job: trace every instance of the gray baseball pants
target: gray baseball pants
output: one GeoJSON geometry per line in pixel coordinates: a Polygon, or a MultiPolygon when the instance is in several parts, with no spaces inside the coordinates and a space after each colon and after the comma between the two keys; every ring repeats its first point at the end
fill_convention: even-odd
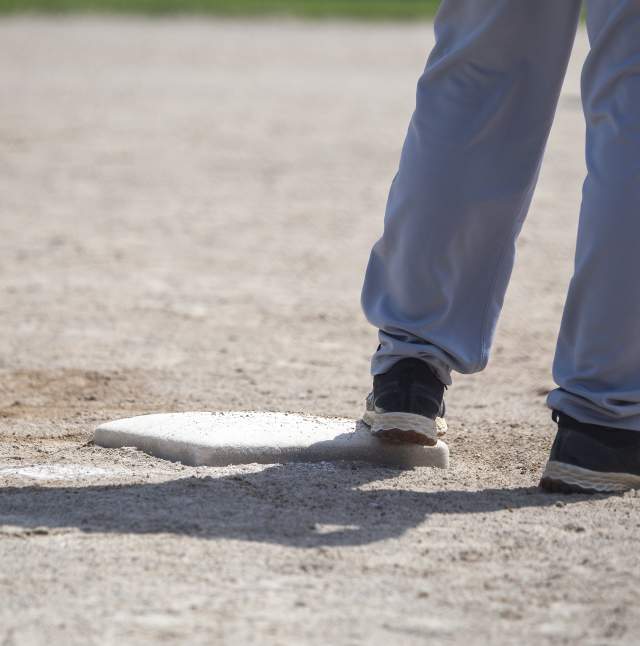
{"type": "MultiPolygon", "coordinates": [[[[401,358],[418,357],[431,365],[444,383],[451,383],[451,372],[472,373],[484,369],[514,261],[515,242],[529,208],[579,19],[582,0],[444,0],[435,21],[436,43],[417,88],[417,102],[389,196],[382,237],[372,248],[361,299],[366,318],[379,329],[380,348],[372,358],[372,374],[384,373],[401,358]]],[[[584,422],[640,431],[640,0],[587,0],[587,25],[591,48],[582,73],[582,96],[587,129],[586,152],[588,175],[584,184],[574,271],[566,301],[553,368],[557,388],[548,396],[548,405],[584,422]]]]}

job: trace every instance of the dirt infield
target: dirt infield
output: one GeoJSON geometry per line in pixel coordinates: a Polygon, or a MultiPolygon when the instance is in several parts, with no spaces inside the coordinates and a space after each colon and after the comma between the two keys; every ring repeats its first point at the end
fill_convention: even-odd
{"type": "Polygon", "coordinates": [[[144,412],[195,410],[272,410],[357,418],[369,385],[368,360],[376,338],[359,313],[359,290],[369,248],[381,230],[385,199],[413,103],[414,87],[432,39],[430,26],[281,22],[17,18],[0,21],[0,617],[1,644],[283,644],[564,643],[601,644],[638,643],[639,499],[634,493],[608,497],[541,495],[535,486],[554,432],[543,399],[551,386],[550,363],[571,266],[582,177],[583,124],[579,102],[579,66],[588,45],[581,31],[533,207],[519,243],[519,257],[489,369],[480,376],[457,378],[448,396],[450,471],[421,469],[405,472],[354,464],[188,468],[131,451],[98,449],[89,443],[91,430],[102,421],[144,412]]]}

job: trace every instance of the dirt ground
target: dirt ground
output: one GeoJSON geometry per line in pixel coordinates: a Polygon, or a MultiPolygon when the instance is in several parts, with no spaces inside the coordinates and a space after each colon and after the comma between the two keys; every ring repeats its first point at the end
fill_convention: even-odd
{"type": "Polygon", "coordinates": [[[359,289],[370,246],[381,232],[384,203],[413,104],[415,83],[432,41],[431,25],[225,21],[13,18],[0,21],[0,638],[3,646],[46,644],[341,644],[600,644],[638,643],[639,498],[635,493],[606,497],[543,495],[535,487],[554,432],[543,398],[551,387],[550,364],[571,264],[583,172],[583,124],[579,101],[579,67],[588,45],[580,32],[535,201],[519,244],[518,261],[489,367],[481,376],[457,377],[448,397],[452,466],[447,472],[423,468],[405,472],[353,463],[191,468],[155,459],[130,449],[104,450],[90,444],[92,429],[102,421],[144,412],[192,410],[275,410],[357,418],[370,383],[367,367],[376,337],[359,312],[359,289]]]}

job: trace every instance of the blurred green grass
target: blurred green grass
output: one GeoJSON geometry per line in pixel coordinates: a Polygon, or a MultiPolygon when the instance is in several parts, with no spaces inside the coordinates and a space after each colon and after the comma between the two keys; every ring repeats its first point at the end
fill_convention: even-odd
{"type": "Polygon", "coordinates": [[[59,13],[76,12],[98,12],[131,13],[156,15],[171,14],[206,14],[228,16],[265,15],[284,15],[321,18],[338,17],[373,19],[405,19],[433,17],[440,0],[0,0],[0,13],[5,14],[29,12],[59,13]]]}

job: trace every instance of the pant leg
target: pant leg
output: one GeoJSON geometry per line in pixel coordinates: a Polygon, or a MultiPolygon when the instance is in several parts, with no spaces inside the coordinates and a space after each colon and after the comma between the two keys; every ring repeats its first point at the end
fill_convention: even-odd
{"type": "Polygon", "coordinates": [[[368,320],[379,329],[380,347],[372,359],[372,374],[385,373],[399,358],[418,357],[433,365],[442,380],[449,383],[451,369],[467,374],[484,368],[514,260],[516,239],[529,206],[576,31],[582,1],[576,0],[444,0],[435,22],[436,43],[418,85],[416,105],[387,204],[383,236],[372,249],[362,294],[362,306],[368,320]]]}
{"type": "Polygon", "coordinates": [[[583,69],[582,90],[587,132],[586,154],[588,174],[584,185],[574,271],[567,298],[554,363],[554,378],[559,387],[549,395],[548,405],[581,421],[640,431],[640,0],[591,0],[587,7],[587,25],[592,48],[583,69]]]}

